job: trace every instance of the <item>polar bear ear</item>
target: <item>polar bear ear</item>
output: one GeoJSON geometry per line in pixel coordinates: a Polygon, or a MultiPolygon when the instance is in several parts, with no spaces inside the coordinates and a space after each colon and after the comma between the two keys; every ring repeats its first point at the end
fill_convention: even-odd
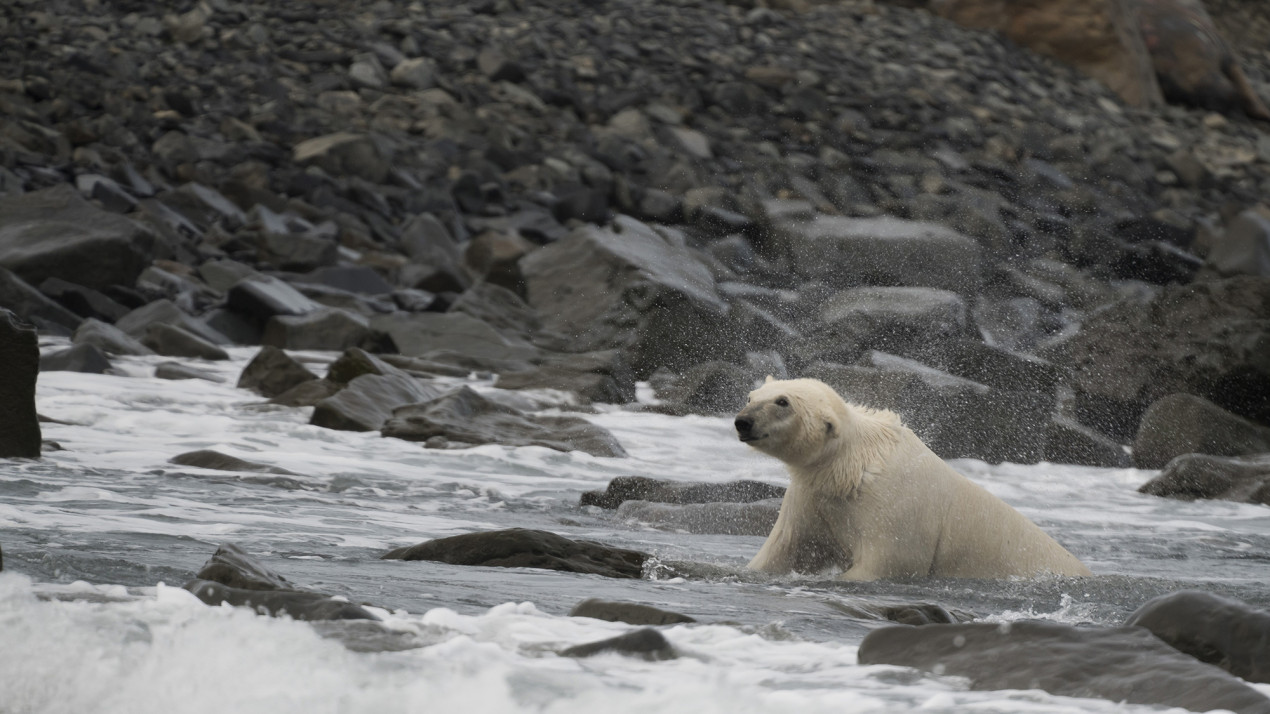
{"type": "Polygon", "coordinates": [[[826,433],[832,435],[835,431],[833,422],[829,421],[825,422],[826,429],[826,433]]]}
{"type": "Polygon", "coordinates": [[[773,376],[769,374],[769,375],[766,376],[764,383],[769,383],[775,381],[773,376]]]}

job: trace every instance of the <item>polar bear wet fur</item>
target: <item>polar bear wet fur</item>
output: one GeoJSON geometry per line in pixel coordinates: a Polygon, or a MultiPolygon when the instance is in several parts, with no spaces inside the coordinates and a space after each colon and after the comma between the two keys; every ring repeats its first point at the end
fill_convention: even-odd
{"type": "Polygon", "coordinates": [[[1047,574],[1080,576],[1092,574],[1082,563],[1026,517],[946,464],[891,412],[846,403],[830,386],[813,379],[775,380],[771,379],[750,394],[749,403],[735,419],[739,439],[787,464],[791,480],[772,531],[749,567],[760,571],[813,573],[834,567],[844,570],[840,578],[854,580],[931,576],[979,578],[1029,577],[1047,574]]]}

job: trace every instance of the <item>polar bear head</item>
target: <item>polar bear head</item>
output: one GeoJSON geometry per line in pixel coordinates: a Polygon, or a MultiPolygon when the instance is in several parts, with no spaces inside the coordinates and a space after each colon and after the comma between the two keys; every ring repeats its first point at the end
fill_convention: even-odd
{"type": "Polygon", "coordinates": [[[806,466],[821,461],[838,447],[845,425],[850,418],[849,407],[833,389],[819,380],[809,379],[776,380],[769,376],[764,384],[750,393],[747,406],[741,410],[734,421],[739,439],[760,451],[775,457],[794,467],[806,466]]]}

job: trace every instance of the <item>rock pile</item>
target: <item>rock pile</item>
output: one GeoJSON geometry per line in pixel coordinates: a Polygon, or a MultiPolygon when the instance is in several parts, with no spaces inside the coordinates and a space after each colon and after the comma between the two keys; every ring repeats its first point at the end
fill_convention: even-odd
{"type": "MultiPolygon", "coordinates": [[[[1152,112],[1128,109],[1098,83],[992,35],[961,29],[924,11],[851,0],[790,13],[704,0],[472,0],[432,3],[199,0],[179,8],[124,2],[18,0],[0,7],[0,58],[16,70],[0,83],[0,304],[48,332],[72,336],[80,352],[61,359],[59,368],[105,371],[111,355],[153,352],[188,359],[218,359],[230,344],[395,355],[409,375],[310,379],[293,367],[244,383],[286,404],[318,405],[333,428],[394,429],[391,409],[433,399],[418,376],[495,372],[503,388],[554,387],[595,401],[632,402],[637,379],[660,385],[668,412],[727,411],[758,376],[788,372],[831,377],[850,398],[898,410],[943,456],[1120,464],[1147,406],[1174,391],[1190,391],[1246,418],[1262,422],[1270,371],[1260,359],[1270,317],[1256,203],[1270,193],[1270,134],[1248,120],[1171,107],[1152,112]],[[1189,359],[1160,381],[1141,377],[1181,352],[1189,359]],[[1218,336],[1169,337],[1192,334],[1191,319],[1218,336]]],[[[1248,81],[1261,86],[1262,59],[1245,55],[1248,81]]]]}

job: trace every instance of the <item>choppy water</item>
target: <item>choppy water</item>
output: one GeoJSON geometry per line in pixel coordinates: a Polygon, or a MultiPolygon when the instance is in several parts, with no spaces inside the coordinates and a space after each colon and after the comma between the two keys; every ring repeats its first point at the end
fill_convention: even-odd
{"type": "Polygon", "coordinates": [[[274,407],[232,385],[254,350],[240,349],[232,362],[204,365],[226,382],[154,380],[155,357],[118,360],[127,377],[48,372],[39,376],[38,411],[69,424],[44,424],[45,437],[65,446],[37,462],[0,461],[0,538],[6,570],[0,577],[0,712],[411,712],[415,711],[672,712],[882,711],[1089,712],[1152,710],[1034,692],[972,692],[957,678],[921,676],[901,668],[855,664],[861,636],[882,623],[861,611],[860,604],[933,602],[991,620],[1033,618],[1116,625],[1147,598],[1194,586],[1270,607],[1270,509],[1224,502],[1178,502],[1136,494],[1152,472],[1049,465],[991,465],[962,459],[953,465],[1040,524],[1094,569],[1095,578],[1000,582],[945,580],[856,584],[759,576],[743,569],[763,538],[682,534],[617,520],[613,512],[578,508],[578,495],[623,474],[710,482],[745,478],[782,483],[782,467],[736,442],[728,420],[610,411],[587,417],[613,431],[631,457],[606,459],[533,447],[435,451],[413,443],[308,426],[308,410],[274,407]],[[662,562],[651,579],[627,582],[577,574],[377,560],[388,549],[436,537],[510,526],[533,527],[651,552],[662,562]],[[381,607],[392,636],[367,632],[356,622],[312,625],[204,605],[179,588],[223,542],[234,542],[295,583],[381,607]],[[586,596],[642,602],[690,614],[703,624],[666,629],[681,658],[653,663],[611,655],[582,660],[558,657],[554,650],[619,634],[630,626],[565,616],[586,596]],[[234,474],[168,464],[174,454],[205,448],[287,468],[298,477],[234,474]]]}

